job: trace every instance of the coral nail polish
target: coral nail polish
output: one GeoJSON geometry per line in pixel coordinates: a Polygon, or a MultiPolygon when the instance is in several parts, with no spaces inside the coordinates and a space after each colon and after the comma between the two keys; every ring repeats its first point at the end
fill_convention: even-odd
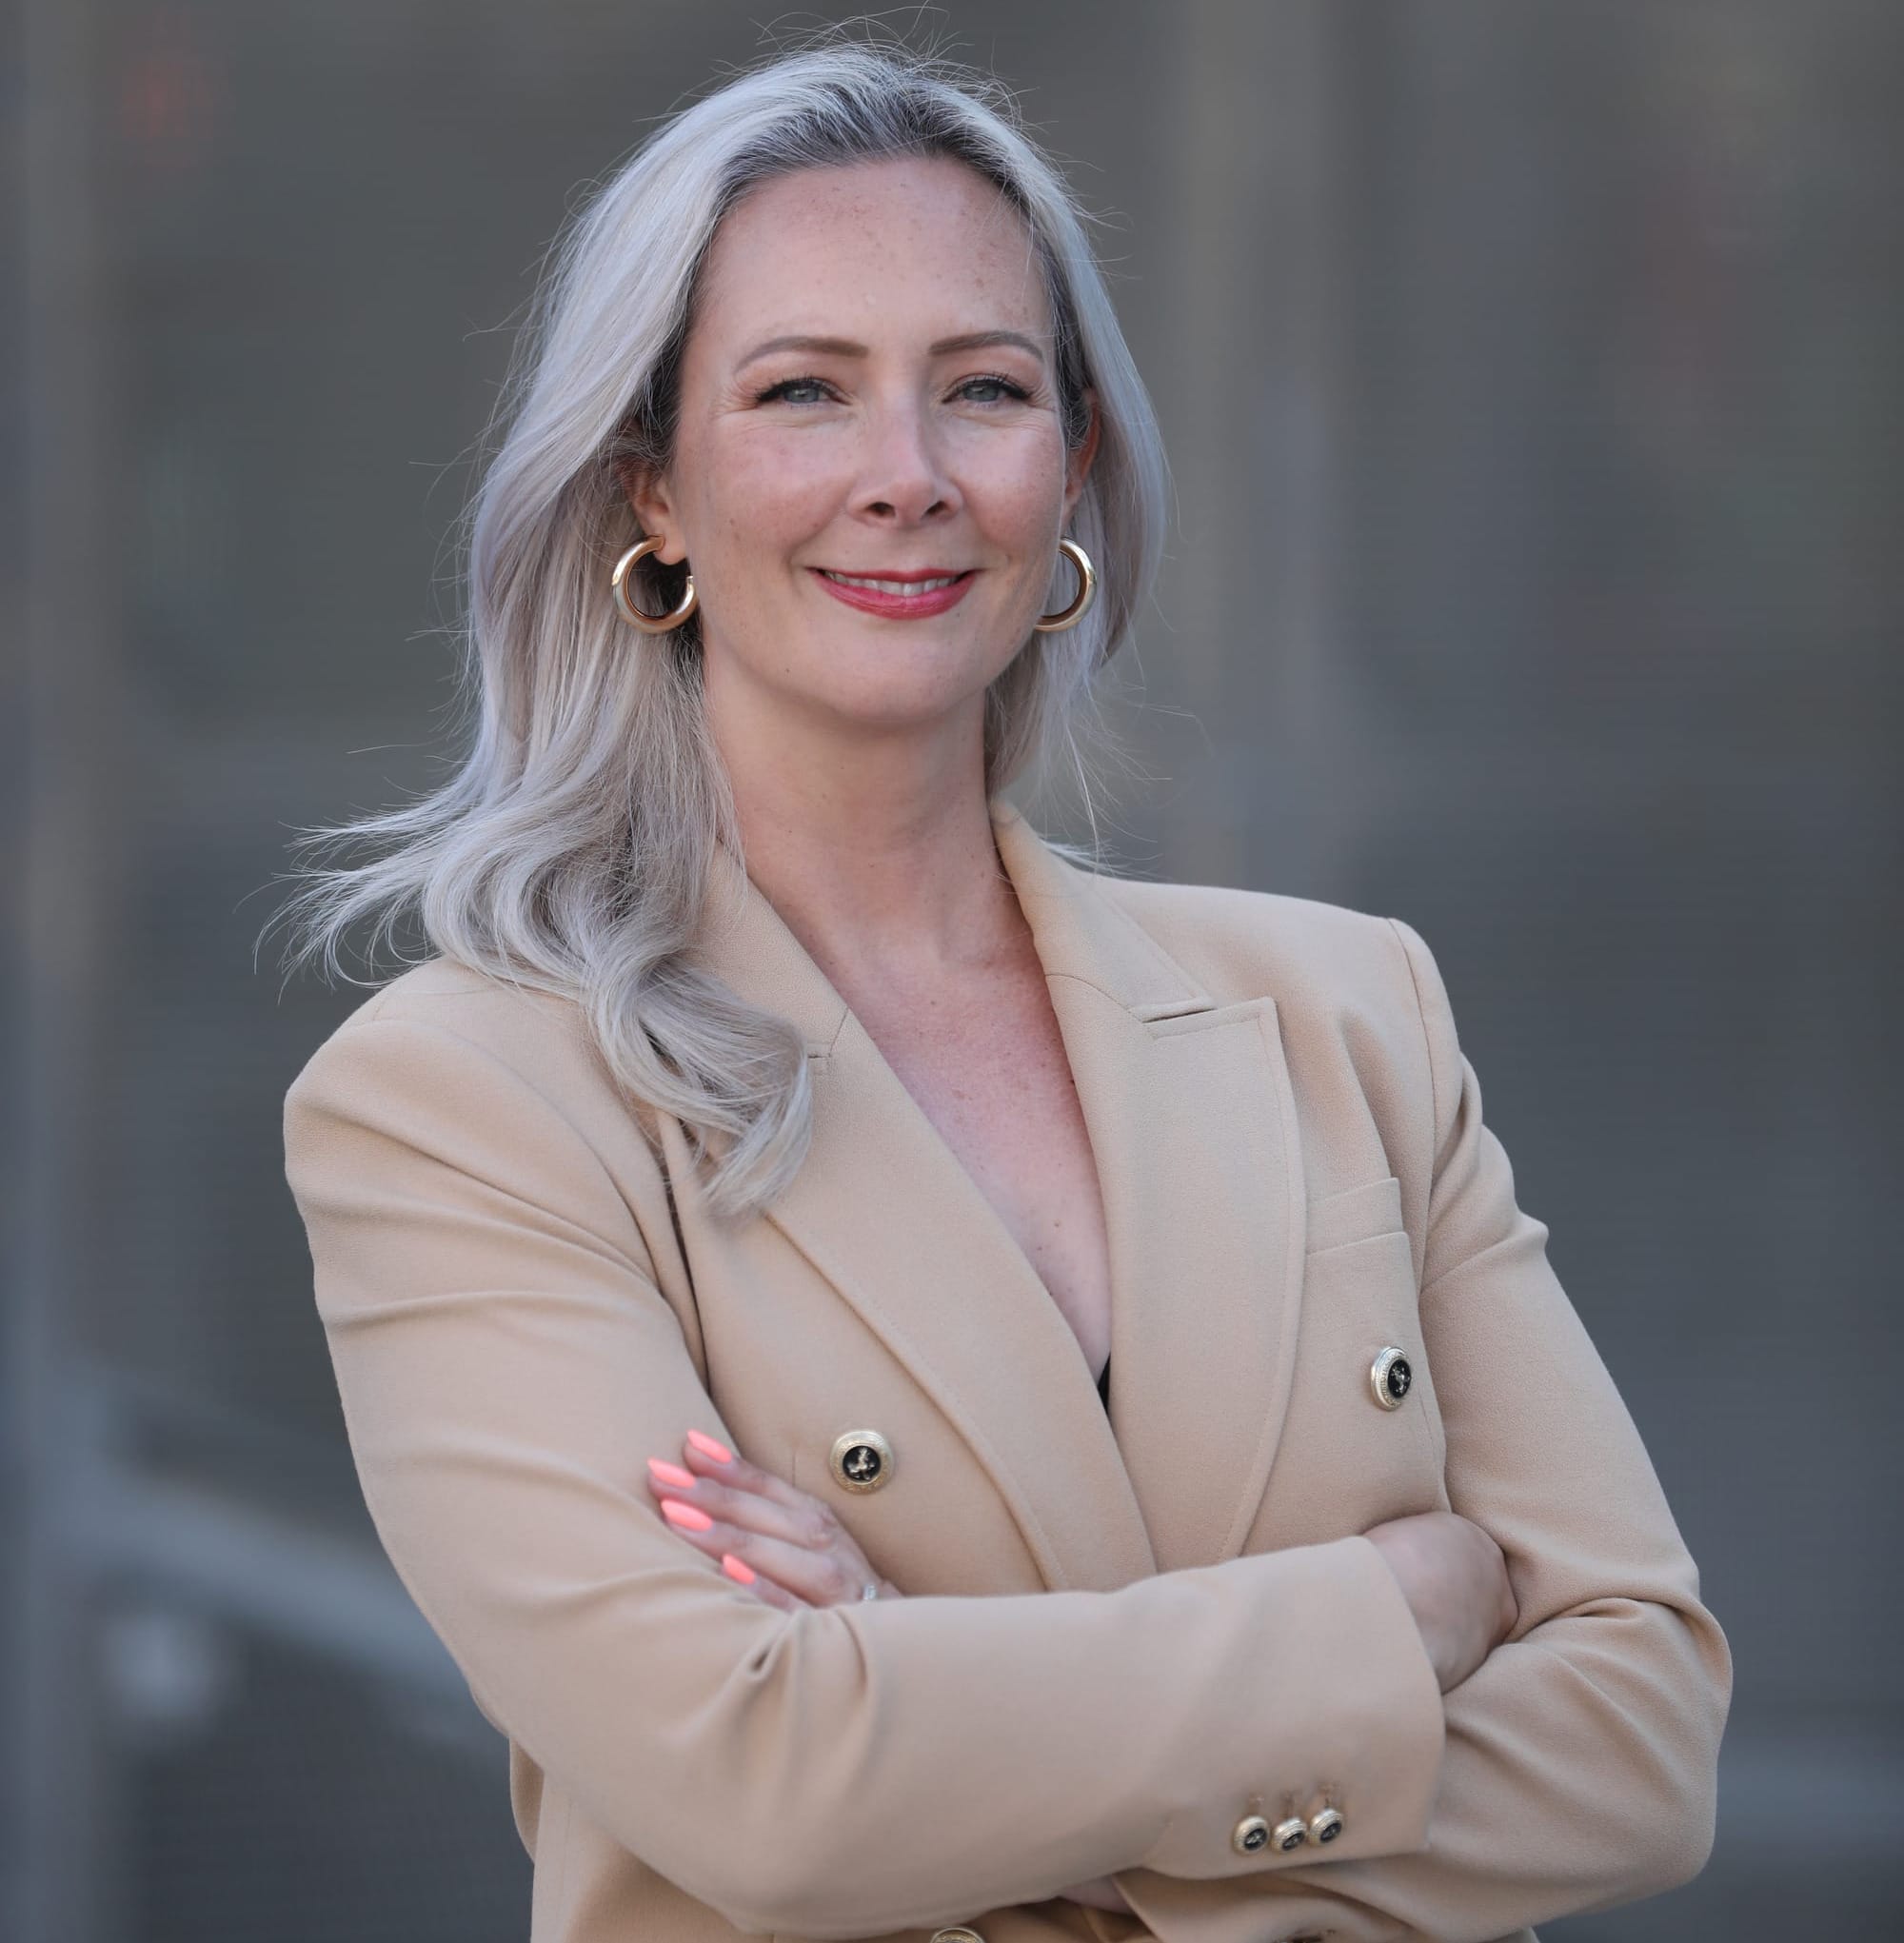
{"type": "Polygon", "coordinates": [[[695,1449],[717,1462],[729,1464],[733,1459],[733,1453],[729,1448],[701,1431],[690,1429],[687,1434],[687,1440],[695,1449]]]}
{"type": "Polygon", "coordinates": [[[744,1585],[753,1583],[756,1577],[754,1571],[732,1554],[724,1554],[721,1560],[722,1568],[728,1576],[744,1585]]]}
{"type": "Polygon", "coordinates": [[[697,1532],[710,1530],[713,1520],[709,1516],[697,1507],[664,1497],[661,1501],[662,1514],[677,1526],[697,1532]]]}
{"type": "Polygon", "coordinates": [[[683,1489],[691,1488],[696,1482],[695,1477],[684,1468],[670,1461],[652,1457],[647,1459],[649,1468],[659,1481],[683,1489]]]}

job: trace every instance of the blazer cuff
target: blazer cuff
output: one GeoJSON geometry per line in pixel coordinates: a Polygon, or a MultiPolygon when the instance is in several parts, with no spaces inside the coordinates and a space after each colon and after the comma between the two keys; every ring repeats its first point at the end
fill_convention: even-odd
{"type": "Polygon", "coordinates": [[[1359,1534],[1332,1542],[1232,1560],[1222,1570],[1239,1573],[1259,1562],[1300,1649],[1291,1659],[1286,1637],[1264,1653],[1264,1678],[1236,1673],[1208,1697],[1207,1730],[1189,1757],[1195,1765],[1194,1803],[1172,1814],[1153,1846],[1131,1866],[1140,1874],[1133,1905],[1143,1892],[1142,1873],[1207,1880],[1417,1852],[1426,1846],[1444,1746],[1445,1719],[1438,1680],[1407,1601],[1378,1548],[1359,1534]]]}
{"type": "Polygon", "coordinates": [[[1195,1882],[1141,1869],[1119,1873],[1112,1877],[1132,1908],[1130,1915],[1101,1914],[1102,1943],[1419,1943],[1422,1933],[1380,1911],[1315,1887],[1313,1869],[1302,1877],[1244,1883],[1195,1882]]]}

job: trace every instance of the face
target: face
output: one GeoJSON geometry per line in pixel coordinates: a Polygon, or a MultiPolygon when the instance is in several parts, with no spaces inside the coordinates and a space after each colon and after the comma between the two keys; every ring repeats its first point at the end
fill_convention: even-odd
{"type": "Polygon", "coordinates": [[[696,579],[709,716],[766,718],[795,710],[834,726],[892,731],[980,718],[985,687],[1017,654],[1040,614],[1069,602],[1075,583],[1056,545],[1082,487],[1097,440],[1096,407],[1086,446],[1067,454],[1062,433],[1048,301],[1026,225],[987,182],[958,161],[932,156],[801,172],[769,180],[728,214],[713,242],[684,357],[677,448],[664,479],[625,482],[646,532],[664,536],[662,561],[687,560],[696,579]],[[927,581],[901,596],[843,585],[840,577],[927,581]]]}

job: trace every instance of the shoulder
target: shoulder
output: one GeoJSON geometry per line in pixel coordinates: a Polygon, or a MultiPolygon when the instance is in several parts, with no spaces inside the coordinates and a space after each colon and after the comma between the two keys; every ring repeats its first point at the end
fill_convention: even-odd
{"type": "Polygon", "coordinates": [[[509,1081],[562,1111],[596,1093],[607,1082],[577,1001],[568,995],[511,982],[446,958],[432,957],[416,963],[364,999],[313,1051],[290,1086],[288,1103],[317,1089],[326,1079],[348,1074],[361,1082],[366,1077],[447,1081],[481,1073],[509,1081]]]}
{"type": "Polygon", "coordinates": [[[399,1248],[458,1219],[481,1219],[493,1231],[495,1259],[522,1234],[581,1240],[648,1276],[670,1233],[665,1186],[638,1115],[629,1111],[593,1053],[579,1004],[561,995],[519,986],[455,962],[434,958],[415,965],[366,999],[312,1051],[284,1096],[283,1133],[286,1179],[313,1240],[335,1274],[360,1234],[378,1250],[399,1248]]]}
{"type": "Polygon", "coordinates": [[[1413,1015],[1417,1009],[1419,939],[1402,921],[1350,906],[1291,894],[1091,874],[1092,886],[1139,925],[1221,1005],[1269,995],[1288,1003],[1365,1006],[1413,1015]]]}
{"type": "Polygon", "coordinates": [[[416,962],[367,996],[336,1028],[345,1032],[377,1021],[406,1020],[434,1024],[485,1041],[501,1041],[574,1021],[577,1006],[570,996],[506,980],[444,956],[432,956],[416,962]]]}
{"type": "Polygon", "coordinates": [[[1364,1096],[1383,1113],[1404,1109],[1416,1124],[1434,1127],[1438,1142],[1459,1094],[1461,1054],[1448,992],[1433,955],[1418,930],[1401,919],[1289,894],[1144,881],[1091,874],[1091,885],[1145,933],[1220,1008],[1266,999],[1272,1003],[1285,1052],[1299,1068],[1321,1072],[1340,1061],[1354,1073],[1364,1096]]]}

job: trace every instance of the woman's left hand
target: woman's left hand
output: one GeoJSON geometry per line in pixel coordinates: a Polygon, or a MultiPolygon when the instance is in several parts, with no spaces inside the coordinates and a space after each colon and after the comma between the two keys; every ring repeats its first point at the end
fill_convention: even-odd
{"type": "Polygon", "coordinates": [[[902,1597],[898,1589],[876,1573],[830,1506],[737,1455],[706,1434],[691,1431],[682,1446],[683,1463],[649,1457],[649,1485],[678,1535],[720,1563],[723,1571],[766,1602],[783,1610],[858,1602],[868,1583],[877,1585],[879,1598],[902,1597]]]}
{"type": "MultiPolygon", "coordinates": [[[[829,1505],[743,1458],[704,1433],[691,1431],[682,1446],[684,1463],[650,1457],[648,1480],[671,1524],[688,1542],[719,1560],[724,1571],[769,1604],[784,1609],[859,1602],[868,1582],[877,1584],[881,1599],[903,1597],[898,1587],[877,1575],[829,1505]]],[[[1130,1906],[1109,1877],[1100,1877],[1054,1893],[1111,1913],[1130,1913],[1130,1906]]]]}

